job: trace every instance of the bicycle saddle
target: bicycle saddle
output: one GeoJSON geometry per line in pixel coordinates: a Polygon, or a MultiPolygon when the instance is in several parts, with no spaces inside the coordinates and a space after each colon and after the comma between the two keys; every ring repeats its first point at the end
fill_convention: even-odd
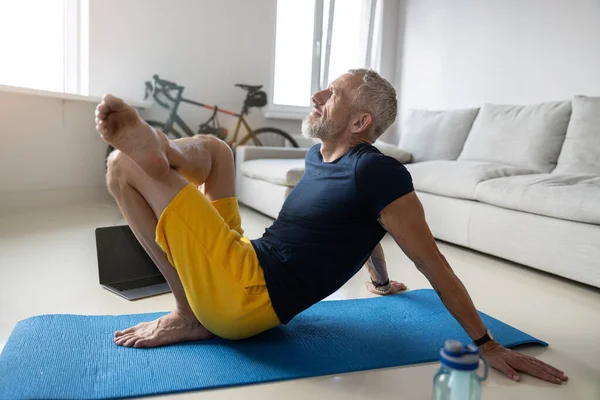
{"type": "Polygon", "coordinates": [[[263,86],[264,85],[253,85],[239,84],[235,84],[235,86],[251,92],[260,90],[263,86]]]}

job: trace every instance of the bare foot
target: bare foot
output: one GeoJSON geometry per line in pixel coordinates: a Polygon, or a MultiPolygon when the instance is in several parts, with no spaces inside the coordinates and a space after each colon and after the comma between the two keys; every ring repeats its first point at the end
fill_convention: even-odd
{"type": "Polygon", "coordinates": [[[398,293],[407,290],[407,286],[405,284],[392,280],[388,286],[384,287],[375,287],[370,281],[366,282],[366,286],[368,290],[372,293],[380,295],[390,295],[398,293]]]}
{"type": "Polygon", "coordinates": [[[136,109],[128,105],[116,97],[108,94],[103,96],[103,101],[96,107],[96,128],[103,140],[130,157],[151,177],[159,178],[168,174],[170,167],[166,156],[163,150],[169,142],[163,134],[159,134],[140,117],[136,109]]]}
{"type": "Polygon", "coordinates": [[[124,330],[115,332],[114,343],[119,346],[140,348],[145,347],[155,347],[189,341],[209,339],[215,336],[201,324],[197,320],[191,321],[183,317],[177,310],[156,320],[149,322],[144,322],[124,330]]]}

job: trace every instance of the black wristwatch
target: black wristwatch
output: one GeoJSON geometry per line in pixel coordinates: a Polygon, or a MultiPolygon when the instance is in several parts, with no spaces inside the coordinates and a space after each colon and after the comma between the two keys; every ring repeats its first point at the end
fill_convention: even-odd
{"type": "Polygon", "coordinates": [[[475,345],[479,347],[485,344],[490,341],[495,340],[493,336],[489,330],[486,330],[486,332],[484,336],[479,339],[475,340],[474,341],[475,345]]]}
{"type": "Polygon", "coordinates": [[[384,287],[390,284],[390,282],[389,277],[386,281],[382,283],[375,281],[371,278],[371,281],[374,287],[377,288],[384,287]]]}

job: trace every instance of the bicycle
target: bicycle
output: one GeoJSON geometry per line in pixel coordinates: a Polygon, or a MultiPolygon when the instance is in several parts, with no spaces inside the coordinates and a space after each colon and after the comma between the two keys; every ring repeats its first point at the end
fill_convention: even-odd
{"type": "MultiPolygon", "coordinates": [[[[173,139],[196,135],[193,131],[177,113],[180,104],[185,103],[205,108],[213,111],[212,116],[198,127],[197,134],[209,134],[224,140],[228,137],[228,130],[220,125],[218,118],[218,113],[223,113],[238,118],[233,138],[228,144],[232,147],[236,145],[244,145],[250,141],[257,146],[274,143],[280,146],[299,147],[295,139],[286,132],[280,129],[272,127],[265,127],[253,130],[248,123],[245,116],[249,114],[250,108],[266,106],[267,102],[267,94],[261,90],[262,85],[235,84],[235,86],[247,91],[241,112],[237,113],[220,108],[216,105],[212,106],[182,97],[185,87],[161,78],[157,75],[153,75],[153,82],[145,81],[145,99],[152,95],[157,104],[171,111],[165,123],[153,120],[145,120],[148,124],[163,131],[169,138],[173,139]],[[237,143],[237,139],[243,124],[248,134],[237,143]],[[174,125],[178,125],[184,134],[175,129],[174,125]]],[[[112,146],[108,147],[107,156],[114,150],[112,146]]]]}

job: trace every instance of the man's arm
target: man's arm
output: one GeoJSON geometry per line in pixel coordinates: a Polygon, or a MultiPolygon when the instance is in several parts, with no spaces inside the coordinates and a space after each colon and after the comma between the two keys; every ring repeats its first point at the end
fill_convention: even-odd
{"type": "MultiPolygon", "coordinates": [[[[448,310],[457,320],[473,340],[479,339],[485,335],[486,328],[477,311],[466,289],[453,271],[445,258],[439,250],[426,222],[423,208],[416,194],[412,192],[396,200],[383,209],[380,215],[380,221],[383,226],[392,236],[400,247],[426,277],[448,310]]],[[[490,365],[514,380],[519,382],[520,378],[515,370],[521,371],[553,383],[560,383],[568,379],[563,372],[536,359],[505,348],[493,340],[481,346],[482,353],[486,356],[490,365]]]]}
{"type": "Polygon", "coordinates": [[[375,294],[382,295],[391,295],[406,290],[407,288],[404,284],[396,281],[390,280],[388,275],[384,252],[380,243],[378,243],[365,265],[370,275],[370,282],[366,282],[366,286],[369,291],[375,294]]]}

